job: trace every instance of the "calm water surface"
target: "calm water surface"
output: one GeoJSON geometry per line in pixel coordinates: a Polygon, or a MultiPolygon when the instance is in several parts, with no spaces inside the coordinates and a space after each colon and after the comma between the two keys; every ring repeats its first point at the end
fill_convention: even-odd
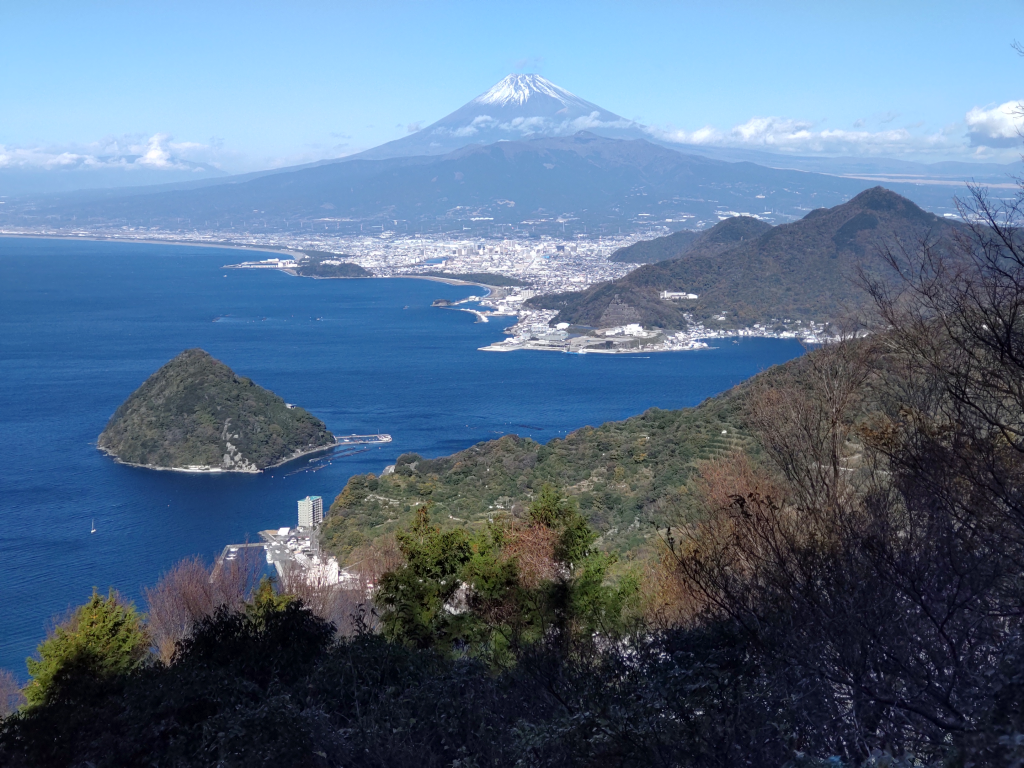
{"type": "Polygon", "coordinates": [[[113,586],[134,599],[176,560],[198,553],[208,557],[262,529],[295,523],[297,498],[320,493],[328,504],[352,474],[381,470],[406,450],[434,458],[511,431],[543,442],[579,427],[627,417],[651,407],[688,407],[802,351],[796,341],[748,340],[709,351],[639,356],[572,356],[546,352],[484,353],[476,349],[503,337],[500,323],[476,323],[469,313],[431,308],[434,298],[462,299],[481,290],[417,280],[309,280],[273,271],[230,271],[220,267],[245,257],[238,251],[156,245],[0,238],[0,556],[4,566],[0,583],[0,664],[24,678],[24,660],[43,636],[50,617],[86,600],[93,589],[113,586]],[[336,434],[390,432],[393,444],[334,462],[322,471],[288,474],[305,465],[295,463],[258,475],[199,476],[122,467],[96,451],[95,442],[115,408],[156,369],[189,347],[202,347],[237,371],[319,416],[336,434]]]}

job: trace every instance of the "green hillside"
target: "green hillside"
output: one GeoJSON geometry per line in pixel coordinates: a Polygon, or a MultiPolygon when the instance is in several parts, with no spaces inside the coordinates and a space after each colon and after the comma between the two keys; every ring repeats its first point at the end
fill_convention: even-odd
{"type": "Polygon", "coordinates": [[[629,246],[617,249],[610,257],[608,261],[639,264],[652,263],[678,257],[700,236],[699,232],[691,230],[681,230],[670,235],[649,240],[642,240],[629,246]]]}
{"type": "Polygon", "coordinates": [[[310,257],[296,268],[296,273],[302,276],[329,278],[341,278],[370,277],[371,273],[357,264],[344,261],[339,264],[329,264],[323,262],[328,261],[342,260],[354,257],[341,254],[334,254],[312,251],[303,251],[310,257]]]}
{"type": "Polygon", "coordinates": [[[554,321],[597,327],[611,303],[620,305],[615,316],[623,315],[622,306],[631,307],[635,321],[651,327],[685,328],[687,312],[699,321],[711,321],[725,313],[724,327],[740,327],[776,319],[831,321],[867,306],[867,298],[858,286],[857,275],[861,268],[869,274],[881,273],[882,261],[876,246],[884,242],[917,242],[921,237],[942,235],[950,227],[949,223],[923,210],[910,201],[882,187],[875,187],[832,209],[816,209],[797,222],[768,229],[756,237],[734,241],[730,246],[699,252],[700,239],[681,257],[644,266],[620,279],[594,286],[583,292],[541,296],[530,300],[530,306],[560,310],[554,321]],[[683,303],[659,300],[660,291],[698,293],[697,301],[683,303]]]}
{"type": "MultiPolygon", "coordinates": [[[[753,442],[742,424],[748,382],[692,408],[671,411],[654,408],[624,421],[583,428],[544,444],[510,434],[449,456],[429,460],[412,453],[399,457],[393,472],[379,477],[373,474],[354,476],[333,502],[323,528],[323,545],[343,559],[356,547],[409,524],[417,508],[428,502],[433,518],[447,525],[481,527],[504,510],[520,516],[544,483],[553,483],[578,499],[581,511],[601,536],[600,547],[621,553],[641,549],[653,534],[653,525],[676,524],[695,513],[695,497],[687,487],[701,462],[739,450],[757,453],[753,442]]],[[[761,374],[752,381],[764,382],[770,377],[798,375],[802,358],[761,374]]]]}
{"type": "Polygon", "coordinates": [[[127,463],[162,468],[204,467],[229,470],[254,471],[274,465],[299,453],[334,444],[334,437],[322,422],[301,408],[288,406],[281,398],[244,377],[237,376],[230,368],[201,349],[191,349],[180,354],[147,379],[116,411],[98,440],[99,448],[127,463]]]}

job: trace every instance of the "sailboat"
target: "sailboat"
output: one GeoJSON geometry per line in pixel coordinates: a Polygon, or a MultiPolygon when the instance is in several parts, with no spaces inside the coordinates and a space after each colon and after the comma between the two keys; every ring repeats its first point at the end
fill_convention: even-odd
{"type": "Polygon", "coordinates": [[[94,518],[92,521],[91,533],[94,534],[96,533],[95,520],[94,518]]]}

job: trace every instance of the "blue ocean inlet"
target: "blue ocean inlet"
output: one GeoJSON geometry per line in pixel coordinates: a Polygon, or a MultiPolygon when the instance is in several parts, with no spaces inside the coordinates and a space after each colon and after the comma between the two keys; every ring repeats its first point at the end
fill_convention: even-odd
{"type": "Polygon", "coordinates": [[[412,279],[310,280],[271,271],[224,270],[222,265],[244,259],[239,251],[164,245],[0,238],[0,605],[0,665],[25,678],[24,660],[44,636],[50,618],[112,586],[134,599],[176,560],[198,553],[210,559],[227,543],[256,538],[257,530],[295,523],[297,498],[321,494],[328,505],[353,473],[379,472],[402,452],[441,456],[510,432],[546,441],[583,426],[629,417],[651,407],[688,407],[802,351],[796,341],[752,339],[706,351],[644,355],[581,356],[542,352],[484,353],[476,349],[503,337],[499,323],[475,323],[472,314],[431,308],[434,298],[463,299],[481,290],[412,279]],[[261,474],[201,476],[120,466],[95,448],[95,440],[118,405],[153,372],[185,348],[202,347],[236,371],[319,416],[335,434],[386,432],[394,436],[393,444],[335,461],[320,472],[294,472],[308,464],[294,463],[261,474]]]}

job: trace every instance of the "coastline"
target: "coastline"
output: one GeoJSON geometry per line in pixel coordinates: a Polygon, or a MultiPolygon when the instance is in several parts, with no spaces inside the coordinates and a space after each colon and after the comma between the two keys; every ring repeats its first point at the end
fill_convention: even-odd
{"type": "MultiPolygon", "coordinates": [[[[564,354],[583,355],[599,354],[608,355],[641,354],[679,352],[695,352],[718,349],[707,344],[705,340],[697,339],[700,346],[672,347],[665,346],[657,347],[618,349],[592,349],[584,346],[576,350],[565,347],[523,344],[504,344],[500,342],[478,348],[478,351],[504,353],[522,351],[539,351],[556,352],[564,354]]],[[[718,338],[740,338],[723,336],[718,338]]]]}
{"type": "Polygon", "coordinates": [[[97,449],[114,460],[114,462],[125,466],[160,471],[180,472],[190,474],[227,474],[231,473],[255,475],[307,456],[336,448],[343,444],[335,436],[335,443],[297,452],[286,458],[264,468],[248,469],[225,469],[221,467],[214,467],[195,465],[187,467],[170,467],[124,461],[107,449],[97,445],[97,449]]]}
{"type": "MultiPolygon", "coordinates": [[[[134,243],[235,250],[260,253],[300,255],[300,252],[285,248],[275,248],[271,246],[255,246],[232,244],[223,244],[185,240],[168,240],[144,238],[127,238],[75,235],[13,233],[0,231],[0,238],[62,240],[119,243],[134,243]]],[[[487,292],[487,296],[493,293],[496,287],[485,283],[423,275],[403,275],[348,277],[329,277],[298,274],[294,269],[275,269],[278,271],[296,277],[319,280],[394,279],[404,278],[435,281],[451,285],[469,285],[483,287],[487,292]]],[[[225,265],[224,268],[238,268],[234,265],[225,265]]]]}
{"type": "Polygon", "coordinates": [[[479,286],[487,290],[487,295],[491,295],[498,286],[487,285],[486,283],[461,280],[454,278],[443,278],[435,276],[407,274],[409,275],[395,275],[384,279],[389,279],[406,278],[433,281],[451,285],[479,286]]]}
{"type": "MultiPolygon", "coordinates": [[[[169,240],[144,238],[4,232],[0,230],[0,237],[28,239],[79,240],[97,242],[134,243],[214,248],[280,255],[299,256],[301,252],[281,247],[202,242],[187,240],[169,240]]],[[[399,279],[403,278],[432,281],[455,286],[477,286],[485,290],[484,299],[497,292],[500,298],[505,287],[489,285],[485,283],[438,276],[409,274],[354,277],[330,277],[298,274],[293,268],[270,267],[272,269],[292,276],[318,280],[399,279]]],[[[659,348],[610,350],[582,349],[577,351],[559,347],[525,345],[503,346],[500,341],[477,349],[480,351],[507,352],[522,350],[547,351],[577,354],[631,354],[657,352],[700,351],[693,348],[663,347],[659,348]]],[[[803,337],[763,332],[751,333],[751,328],[721,332],[704,338],[711,339],[774,338],[779,339],[796,338],[804,343],[814,344],[824,342],[828,337],[803,337]]],[[[155,469],[198,473],[209,472],[253,472],[248,470],[196,469],[158,467],[120,462],[133,466],[155,469]]],[[[457,307],[449,307],[474,314],[479,322],[489,322],[490,316],[477,310],[457,307]]],[[[299,454],[267,468],[272,468],[305,454],[299,454]]],[[[244,268],[239,265],[224,265],[224,268],[244,268]]]]}
{"type": "Polygon", "coordinates": [[[299,252],[288,249],[269,246],[253,246],[234,244],[223,244],[183,240],[168,240],[144,238],[127,238],[75,235],[13,233],[0,231],[0,238],[41,239],[121,243],[134,243],[214,248],[278,254],[284,253],[294,255],[299,252]]]}
{"type": "MultiPolygon", "coordinates": [[[[460,286],[476,286],[484,288],[487,292],[484,297],[491,295],[498,287],[479,282],[468,281],[451,278],[443,278],[435,276],[409,274],[382,276],[376,276],[372,275],[347,277],[341,276],[336,277],[299,274],[294,268],[275,268],[275,270],[296,277],[317,280],[333,280],[394,279],[412,279],[425,280],[460,286]]],[[[239,269],[238,265],[224,265],[224,269],[239,269]]]]}

